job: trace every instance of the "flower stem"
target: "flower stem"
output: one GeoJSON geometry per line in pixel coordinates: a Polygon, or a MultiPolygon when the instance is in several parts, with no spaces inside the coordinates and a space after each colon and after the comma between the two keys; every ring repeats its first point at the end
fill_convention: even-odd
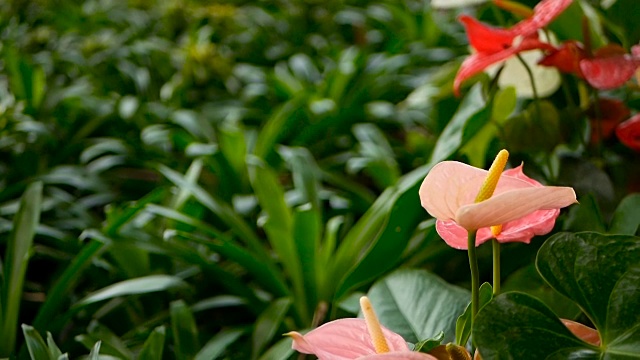
{"type": "Polygon", "coordinates": [[[496,239],[492,239],[493,261],[493,295],[495,296],[499,294],[501,285],[500,254],[500,246],[501,248],[500,242],[496,239]]]}
{"type": "Polygon", "coordinates": [[[533,95],[533,100],[535,104],[537,116],[538,123],[540,123],[541,118],[542,114],[539,102],[539,98],[536,85],[534,76],[532,71],[530,67],[522,57],[520,54],[515,55],[519,60],[525,69],[530,79],[533,95]]]}
{"type": "Polygon", "coordinates": [[[474,230],[472,231],[468,231],[468,255],[470,267],[471,275],[471,293],[472,291],[471,307],[472,311],[471,322],[472,328],[473,326],[475,317],[478,312],[479,302],[479,274],[475,240],[476,238],[476,231],[474,230]]]}

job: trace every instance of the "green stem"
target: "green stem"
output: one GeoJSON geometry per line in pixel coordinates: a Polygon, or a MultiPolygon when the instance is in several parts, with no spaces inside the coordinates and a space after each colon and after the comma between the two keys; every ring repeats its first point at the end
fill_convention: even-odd
{"type": "Polygon", "coordinates": [[[496,239],[492,239],[493,261],[493,292],[494,296],[498,295],[500,292],[501,279],[500,260],[500,242],[496,239]]]}
{"type": "Polygon", "coordinates": [[[471,326],[473,327],[475,317],[478,312],[479,302],[479,274],[475,240],[476,238],[476,230],[468,231],[468,255],[470,267],[471,275],[471,288],[472,294],[471,307],[472,311],[471,322],[471,326]]]}
{"type": "Polygon", "coordinates": [[[596,124],[595,128],[596,134],[596,147],[598,155],[601,156],[603,155],[603,141],[602,118],[603,114],[602,113],[599,102],[599,95],[598,90],[590,86],[591,95],[593,99],[593,106],[595,118],[595,124],[596,124]]]}
{"type": "Polygon", "coordinates": [[[539,102],[539,98],[535,81],[532,70],[520,54],[515,55],[519,60],[525,69],[530,79],[533,94],[533,98],[536,108],[538,124],[540,122],[542,114],[539,102]]]}

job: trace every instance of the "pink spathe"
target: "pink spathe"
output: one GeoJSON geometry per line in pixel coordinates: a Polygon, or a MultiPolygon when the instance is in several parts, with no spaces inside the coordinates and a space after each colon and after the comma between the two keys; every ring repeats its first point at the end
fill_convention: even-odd
{"type": "Polygon", "coordinates": [[[364,319],[348,318],[329,322],[303,335],[296,332],[285,334],[293,338],[293,349],[306,354],[313,354],[320,360],[392,360],[396,359],[419,360],[435,360],[435,358],[429,355],[410,351],[405,341],[401,336],[386,328],[382,327],[383,333],[388,345],[390,353],[376,354],[375,350],[364,319]]]}
{"type": "Polygon", "coordinates": [[[475,199],[487,175],[487,171],[463,163],[452,161],[446,161],[435,165],[424,180],[419,191],[422,205],[436,220],[436,230],[448,245],[457,249],[467,249],[467,230],[477,230],[476,246],[492,238],[490,226],[502,225],[502,231],[496,238],[501,242],[511,242],[515,241],[528,243],[533,236],[546,234],[551,231],[560,209],[576,202],[575,192],[569,187],[544,186],[523,174],[522,166],[502,172],[492,198],[475,204],[475,199]]]}

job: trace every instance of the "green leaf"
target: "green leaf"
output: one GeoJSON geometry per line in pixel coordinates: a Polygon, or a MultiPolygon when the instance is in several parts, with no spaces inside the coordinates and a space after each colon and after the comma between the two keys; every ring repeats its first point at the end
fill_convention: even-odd
{"type": "Polygon", "coordinates": [[[564,224],[564,230],[579,231],[590,231],[605,232],[606,227],[599,208],[595,198],[592,194],[588,194],[579,198],[579,203],[574,205],[570,208],[568,217],[564,224]]]}
{"type": "Polygon", "coordinates": [[[79,301],[77,305],[81,306],[116,297],[130,295],[147,293],[167,290],[176,287],[186,286],[186,283],[180,278],[168,275],[150,275],[148,276],[127,280],[110,285],[102,289],[95,291],[79,301]]]}
{"type": "Polygon", "coordinates": [[[97,341],[93,347],[88,357],[89,360],[98,360],[100,359],[100,355],[99,354],[101,345],[101,341],[97,341]]]}
{"type": "Polygon", "coordinates": [[[554,105],[549,101],[539,100],[528,105],[527,108],[510,119],[504,126],[504,137],[510,151],[517,152],[533,152],[544,151],[551,152],[560,142],[560,117],[558,111],[554,105]]]}
{"type": "Polygon", "coordinates": [[[23,324],[22,328],[29,354],[32,360],[45,360],[49,359],[53,360],[57,360],[57,357],[53,357],[50,353],[48,348],[40,334],[31,326],[23,324]]]}
{"type": "Polygon", "coordinates": [[[633,346],[640,355],[640,342],[634,342],[628,337],[640,330],[640,313],[630,310],[640,304],[639,272],[638,261],[640,254],[640,238],[626,235],[604,235],[592,232],[582,233],[560,233],[553,236],[540,248],[536,262],[539,272],[552,287],[577,303],[594,324],[600,333],[604,352],[613,354],[633,346]],[[636,281],[635,286],[630,284],[636,281]]]}
{"type": "Polygon", "coordinates": [[[199,202],[223,220],[226,225],[230,227],[233,232],[246,242],[253,251],[260,256],[262,261],[270,261],[261,241],[250,226],[228,205],[207,192],[200,186],[189,181],[189,179],[177,172],[165,166],[161,165],[157,168],[166,178],[177,186],[181,190],[186,190],[199,202]]]}
{"type": "Polygon", "coordinates": [[[321,215],[317,208],[312,207],[310,203],[308,203],[295,209],[293,219],[293,236],[297,251],[297,257],[302,265],[301,268],[305,294],[306,294],[308,304],[307,308],[314,309],[318,301],[318,279],[326,268],[326,264],[319,264],[317,259],[320,245],[321,231],[322,222],[321,215]]]}
{"type": "Polygon", "coordinates": [[[97,320],[93,320],[89,325],[88,330],[88,335],[92,340],[92,342],[99,341],[101,342],[100,350],[103,354],[100,356],[106,355],[115,356],[113,357],[128,359],[133,357],[133,355],[126,345],[124,341],[119,337],[109,328],[101,324],[97,320]]]}
{"type": "Polygon", "coordinates": [[[581,313],[580,308],[572,301],[555,290],[547,284],[538,272],[534,263],[531,263],[526,266],[516,271],[510,275],[502,285],[502,292],[513,291],[522,292],[534,297],[541,301],[553,311],[558,317],[571,320],[576,319],[581,313]]]}
{"type": "Polygon", "coordinates": [[[244,331],[239,329],[228,329],[221,331],[208,341],[195,357],[195,360],[214,360],[220,357],[224,353],[228,346],[235,342],[240,336],[244,334],[244,331]]]}
{"type": "Polygon", "coordinates": [[[43,186],[42,182],[34,182],[27,187],[20,201],[19,209],[14,218],[12,231],[8,241],[4,264],[4,269],[1,274],[3,280],[0,284],[0,335],[0,356],[8,356],[14,349],[18,327],[18,321],[25,277],[36,229],[39,222],[42,203],[42,192],[43,186]]]}
{"type": "Polygon", "coordinates": [[[399,334],[408,342],[416,343],[420,340],[432,337],[440,332],[444,332],[443,342],[449,342],[455,340],[455,327],[456,319],[468,304],[470,297],[469,291],[450,284],[435,275],[423,270],[398,270],[374,284],[369,291],[368,295],[381,323],[386,327],[399,334]]]}
{"type": "MultiPolygon", "coordinates": [[[[469,138],[469,141],[461,148],[460,153],[466,155],[469,160],[469,164],[480,168],[485,167],[486,155],[490,145],[498,134],[500,129],[515,109],[517,101],[516,92],[514,87],[509,86],[503,90],[498,90],[492,102],[491,111],[490,122],[478,121],[468,122],[464,129],[464,138],[469,138]]],[[[485,115],[486,111],[479,114],[485,115]]]]}
{"type": "Polygon", "coordinates": [[[338,287],[335,294],[335,299],[339,299],[347,294],[353,288],[362,285],[375,279],[394,268],[400,260],[416,226],[427,214],[420,210],[420,201],[418,195],[418,189],[422,180],[432,165],[428,164],[402,177],[396,186],[388,189],[381,195],[367,212],[350,230],[343,240],[337,252],[331,279],[343,279],[337,283],[338,287]]]}
{"type": "Polygon", "coordinates": [[[271,115],[260,131],[254,149],[254,154],[263,159],[267,159],[270,154],[274,151],[274,147],[278,140],[286,136],[295,128],[294,123],[299,120],[299,116],[295,114],[306,104],[309,96],[302,92],[276,109],[271,115]]]}
{"type": "Polygon", "coordinates": [[[279,341],[262,355],[258,360],[283,360],[290,359],[294,352],[292,348],[292,338],[286,337],[279,341]]]}
{"type": "Polygon", "coordinates": [[[435,336],[431,338],[423,340],[417,343],[414,347],[413,351],[416,351],[424,353],[428,353],[433,349],[441,344],[444,338],[444,332],[440,331],[442,332],[439,333],[435,336]]]}
{"type": "Polygon", "coordinates": [[[574,336],[561,322],[552,311],[538,300],[526,294],[514,292],[499,294],[478,313],[473,329],[473,339],[484,359],[520,359],[524,360],[561,359],[598,359],[596,347],[587,344],[574,336]]]}
{"type": "Polygon", "coordinates": [[[170,306],[170,312],[174,345],[175,359],[182,360],[192,359],[197,353],[199,349],[198,340],[198,333],[194,317],[191,311],[184,301],[180,300],[172,302],[170,306]]]}
{"type": "Polygon", "coordinates": [[[83,246],[78,254],[71,262],[71,263],[58,278],[47,294],[46,300],[40,308],[34,321],[36,327],[48,329],[52,328],[52,320],[58,315],[64,301],[68,301],[68,294],[90,263],[96,258],[109,246],[105,243],[97,240],[93,240],[83,246]]]}
{"type": "Polygon", "coordinates": [[[252,359],[257,359],[259,354],[261,354],[263,349],[273,338],[281,324],[291,304],[291,300],[288,298],[280,298],[280,299],[273,301],[267,308],[258,318],[255,323],[255,327],[252,336],[252,359]]]}
{"type": "Polygon", "coordinates": [[[274,171],[269,168],[262,160],[254,156],[249,156],[247,160],[251,184],[255,192],[261,207],[266,216],[263,226],[271,246],[278,256],[284,267],[286,273],[291,279],[295,296],[295,303],[298,313],[302,318],[304,323],[310,319],[310,314],[307,305],[307,295],[305,288],[301,262],[298,256],[298,251],[294,237],[293,218],[291,210],[285,202],[284,191],[278,180],[274,171]]]}
{"type": "Polygon", "coordinates": [[[51,333],[47,331],[47,344],[49,352],[50,358],[50,359],[55,360],[59,359],[62,355],[63,356],[62,352],[59,348],[55,342],[51,333]]]}
{"type": "MultiPolygon", "coordinates": [[[[472,331],[471,324],[472,326],[471,315],[472,310],[470,302],[465,309],[463,314],[458,317],[456,322],[455,339],[457,345],[466,346],[472,331]]],[[[479,297],[480,301],[478,309],[482,309],[493,297],[493,291],[492,286],[486,282],[480,286],[479,297]]]]}
{"type": "Polygon", "coordinates": [[[146,340],[137,358],[143,360],[162,360],[163,349],[164,345],[165,337],[165,326],[158,326],[152,331],[146,340]]]}
{"type": "Polygon", "coordinates": [[[635,235],[640,227],[640,216],[637,215],[640,213],[640,194],[629,194],[620,202],[613,215],[608,233],[613,234],[635,235]]]}
{"type": "Polygon", "coordinates": [[[471,89],[462,101],[458,109],[443,131],[438,140],[431,156],[431,163],[436,163],[444,160],[453,155],[464,142],[463,139],[464,130],[468,122],[486,120],[490,114],[487,110],[487,104],[482,95],[482,84],[476,84],[471,89]]]}

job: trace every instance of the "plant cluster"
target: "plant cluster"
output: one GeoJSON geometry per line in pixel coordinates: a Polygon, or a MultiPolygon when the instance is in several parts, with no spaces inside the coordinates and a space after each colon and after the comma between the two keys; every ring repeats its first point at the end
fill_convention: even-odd
{"type": "Polygon", "coordinates": [[[286,360],[314,353],[320,360],[345,359],[485,359],[640,358],[640,237],[640,176],[639,27],[633,17],[637,0],[492,0],[383,0],[323,1],[281,0],[208,2],[196,0],[140,1],[90,0],[84,1],[10,0],[0,3],[0,359],[177,359],[286,360]],[[489,171],[483,170],[499,153],[489,171]]]}

